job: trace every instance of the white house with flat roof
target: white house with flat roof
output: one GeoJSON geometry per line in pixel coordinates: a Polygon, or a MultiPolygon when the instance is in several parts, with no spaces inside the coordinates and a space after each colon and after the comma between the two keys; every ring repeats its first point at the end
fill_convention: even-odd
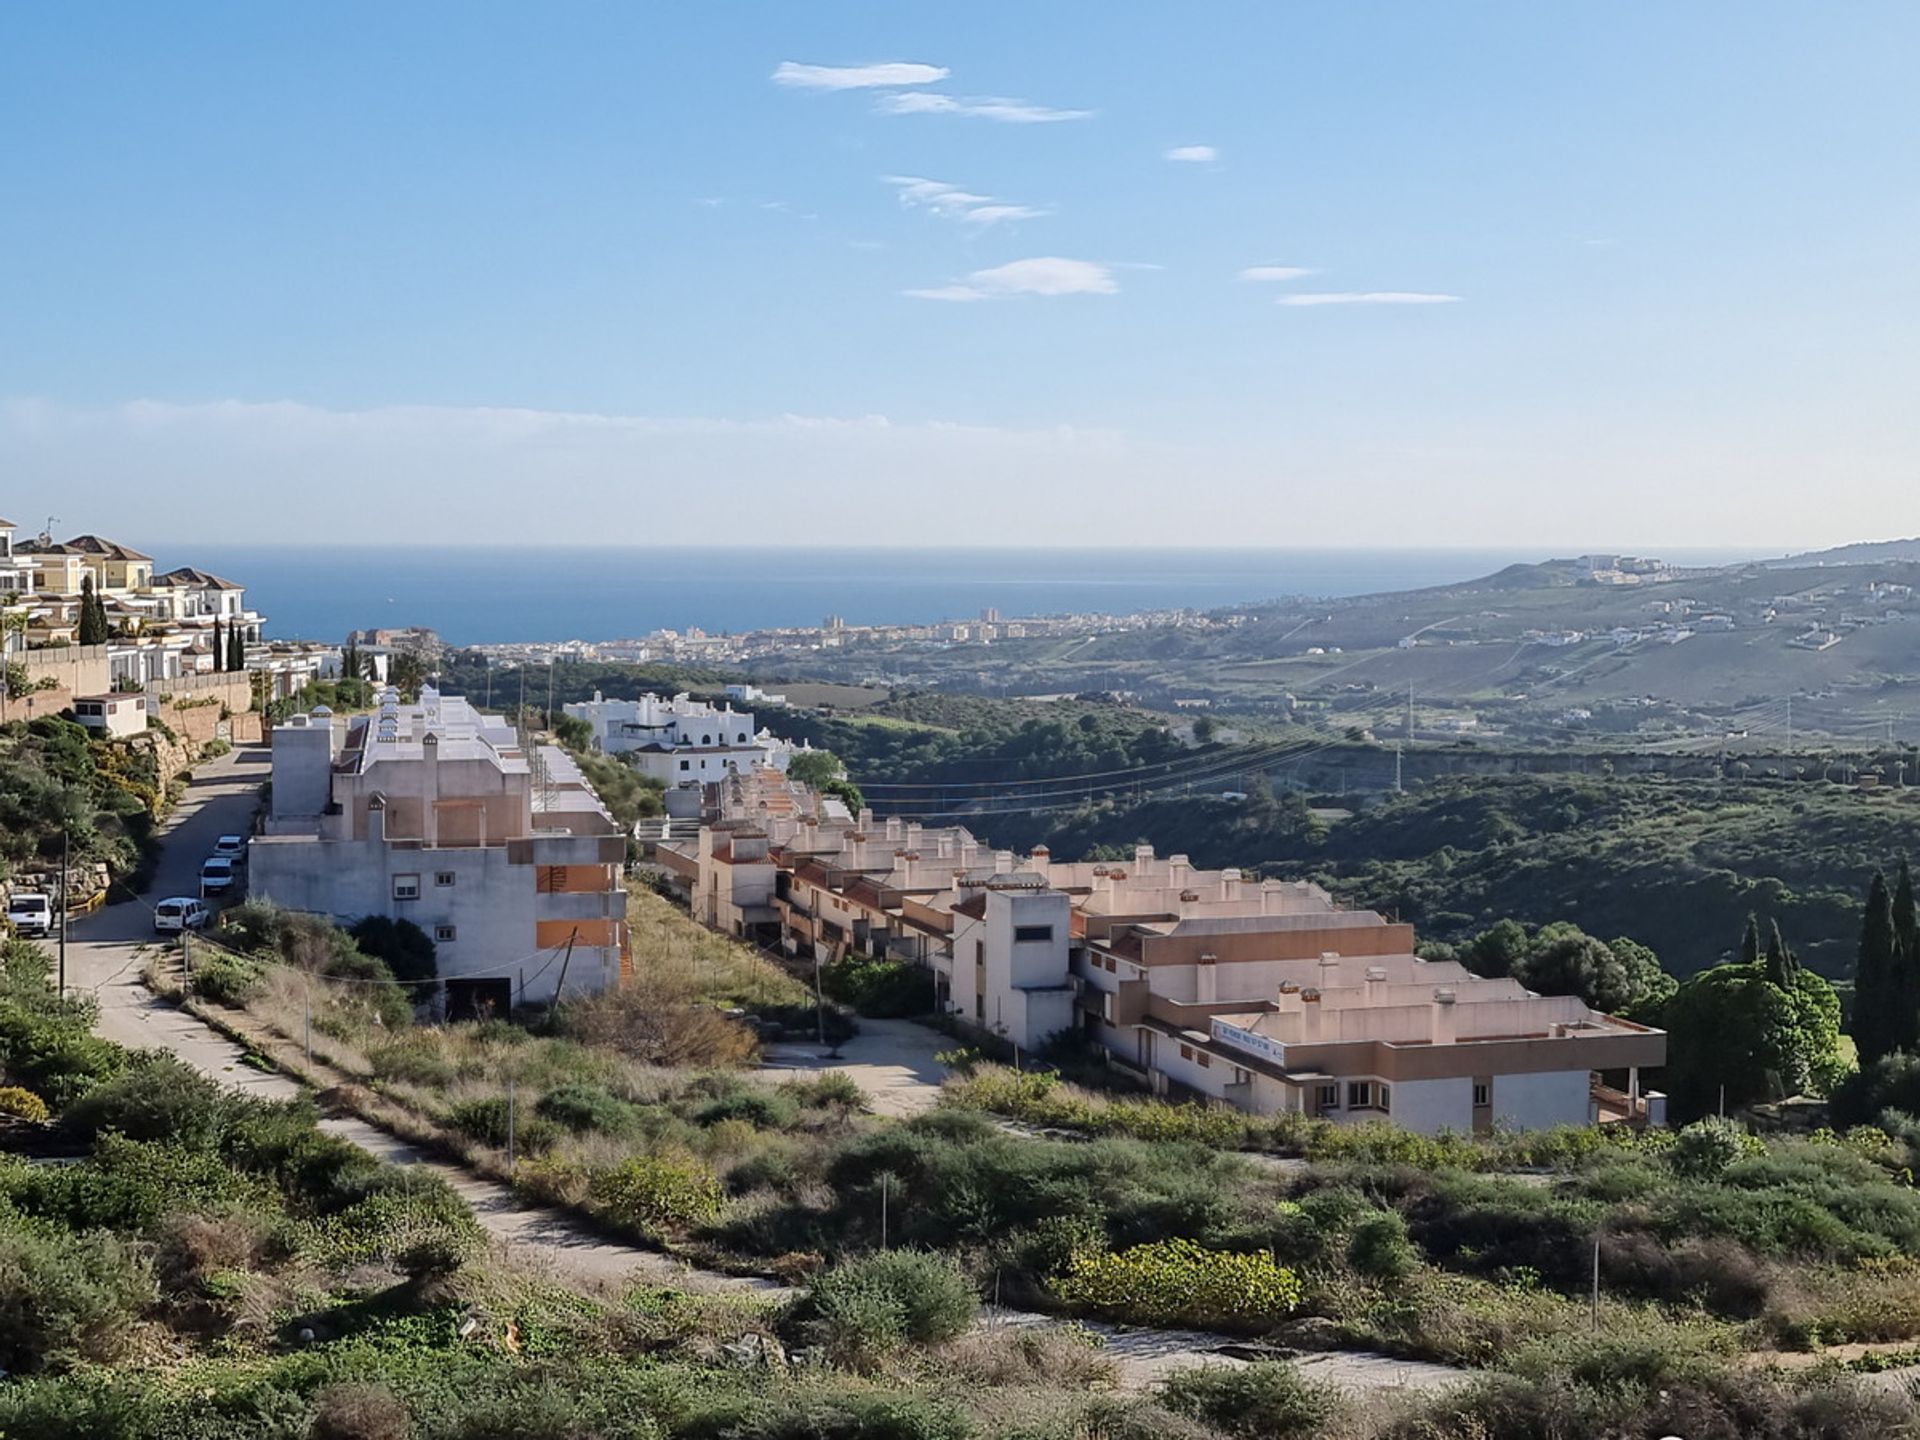
{"type": "Polygon", "coordinates": [[[597,692],[591,701],[566,704],[563,712],[590,725],[595,749],[622,757],[643,774],[668,787],[716,782],[728,775],[761,767],[784,771],[797,747],[757,726],[752,712],[734,710],[730,701],[719,708],[682,693],[666,699],[649,694],[634,700],[607,700],[597,692]]]}
{"type": "Polygon", "coordinates": [[[624,885],[625,837],[571,760],[555,746],[525,745],[506,721],[427,688],[418,704],[403,705],[391,689],[382,695],[378,712],[343,722],[323,708],[274,728],[271,813],[249,847],[251,892],[288,908],[324,914],[349,922],[369,914],[411,920],[433,938],[451,1015],[505,1013],[513,1006],[617,985],[631,960],[624,885]]]}

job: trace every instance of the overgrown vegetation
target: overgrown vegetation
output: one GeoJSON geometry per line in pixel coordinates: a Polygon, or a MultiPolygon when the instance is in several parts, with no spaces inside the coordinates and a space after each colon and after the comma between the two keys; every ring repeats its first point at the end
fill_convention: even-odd
{"type": "Polygon", "coordinates": [[[55,715],[0,725],[0,879],[17,870],[58,867],[64,823],[74,864],[105,863],[116,877],[129,875],[139,867],[156,817],[167,803],[151,751],[94,741],[83,727],[55,715]]]}

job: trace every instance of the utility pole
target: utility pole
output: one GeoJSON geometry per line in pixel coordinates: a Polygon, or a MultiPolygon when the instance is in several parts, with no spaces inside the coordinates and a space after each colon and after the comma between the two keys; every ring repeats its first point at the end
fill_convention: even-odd
{"type": "Polygon", "coordinates": [[[577,925],[570,933],[565,954],[563,958],[561,972],[555,987],[554,1003],[557,1005],[563,996],[565,979],[573,950],[578,934],[577,925]]]}
{"type": "Polygon", "coordinates": [[[1596,1233],[1593,1246],[1591,1302],[1591,1326],[1596,1333],[1599,1328],[1600,1276],[1600,1236],[1596,1233]]]}
{"type": "Polygon", "coordinates": [[[191,930],[183,923],[181,935],[183,978],[182,994],[184,998],[191,995],[192,976],[191,957],[191,930]]]}
{"type": "Polygon", "coordinates": [[[516,1090],[514,1077],[510,1072],[507,1078],[507,1149],[508,1167],[510,1172],[514,1169],[516,1161],[516,1090]]]}
{"type": "Polygon", "coordinates": [[[1394,789],[1396,793],[1403,793],[1402,746],[1396,743],[1395,750],[1395,774],[1394,789]]]}
{"type": "Polygon", "coordinates": [[[1792,713],[1793,697],[1790,693],[1786,698],[1786,749],[1791,752],[1793,745],[1793,722],[1792,713]]]}
{"type": "Polygon", "coordinates": [[[60,923],[58,953],[58,994],[64,999],[66,992],[66,976],[67,942],[69,925],[70,817],[67,807],[63,806],[62,827],[62,862],[59,892],[60,908],[60,923]]]}

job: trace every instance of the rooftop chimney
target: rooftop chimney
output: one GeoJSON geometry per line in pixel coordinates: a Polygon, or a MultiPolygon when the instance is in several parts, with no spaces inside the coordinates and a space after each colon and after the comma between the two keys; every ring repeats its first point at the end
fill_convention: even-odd
{"type": "Polygon", "coordinates": [[[1204,953],[1199,956],[1196,971],[1196,1002],[1200,1004],[1211,1004],[1217,1002],[1217,956],[1211,953],[1204,953]]]}
{"type": "Polygon", "coordinates": [[[1284,882],[1273,879],[1262,880],[1260,885],[1261,915],[1284,913],[1281,907],[1281,897],[1286,888],[1284,882]]]}
{"type": "Polygon", "coordinates": [[[1434,1046],[1455,1044],[1457,1040],[1457,1013],[1455,1008],[1457,999],[1455,991],[1443,988],[1434,991],[1431,1018],[1431,1042],[1434,1046]]]}
{"type": "Polygon", "coordinates": [[[1323,1008],[1321,992],[1317,989],[1308,987],[1301,992],[1302,1011],[1301,1032],[1302,1041],[1306,1043],[1319,1043],[1323,1037],[1323,1008]]]}
{"type": "Polygon", "coordinates": [[[994,867],[996,873],[1010,873],[1013,869],[1013,853],[1009,850],[999,850],[994,853],[994,867]]]}
{"type": "Polygon", "coordinates": [[[1238,899],[1243,873],[1237,869],[1226,869],[1221,872],[1221,898],[1225,901],[1234,901],[1238,899]]]}
{"type": "Polygon", "coordinates": [[[1190,858],[1185,854],[1176,854],[1168,858],[1168,877],[1170,887],[1185,890],[1191,870],[1190,858]]]}

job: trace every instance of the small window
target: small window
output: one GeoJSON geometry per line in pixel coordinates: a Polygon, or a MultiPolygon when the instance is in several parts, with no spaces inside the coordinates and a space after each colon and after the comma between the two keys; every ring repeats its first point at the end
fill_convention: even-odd
{"type": "Polygon", "coordinates": [[[1377,1108],[1383,1112],[1390,1112],[1390,1087],[1382,1082],[1377,1088],[1377,1108]]]}
{"type": "Polygon", "coordinates": [[[1054,927],[1050,925],[1020,925],[1014,927],[1013,939],[1017,943],[1051,943],[1054,937],[1054,927]]]}
{"type": "Polygon", "coordinates": [[[975,1004],[975,1011],[976,1019],[980,1020],[984,1020],[984,1000],[983,996],[976,995],[975,1004]]]}
{"type": "Polygon", "coordinates": [[[456,885],[457,876],[455,872],[435,872],[435,885],[439,888],[450,888],[456,885]]]}
{"type": "Polygon", "coordinates": [[[1196,1056],[1197,1062],[1200,1068],[1211,1068],[1212,1058],[1209,1054],[1204,1052],[1198,1052],[1196,1056]]]}
{"type": "Polygon", "coordinates": [[[395,900],[411,900],[419,898],[421,891],[420,878],[419,874],[395,874],[392,879],[392,895],[395,900]]]}
{"type": "Polygon", "coordinates": [[[1365,1109],[1373,1107],[1373,1086],[1368,1082],[1350,1082],[1347,1091],[1347,1109],[1365,1109]]]}
{"type": "Polygon", "coordinates": [[[983,966],[985,958],[984,941],[975,940],[975,953],[974,962],[976,967],[983,966]]]}
{"type": "Polygon", "coordinates": [[[1190,1061],[1193,1059],[1193,1052],[1190,1046],[1182,1043],[1179,1047],[1180,1059],[1190,1061]]]}
{"type": "Polygon", "coordinates": [[[1491,1104],[1491,1086],[1490,1081],[1475,1081],[1472,1087],[1472,1105],[1476,1108],[1488,1108],[1491,1104]]]}
{"type": "Polygon", "coordinates": [[[680,770],[684,772],[690,770],[690,762],[683,758],[679,763],[680,770]]]}
{"type": "Polygon", "coordinates": [[[451,943],[457,939],[457,930],[455,926],[450,924],[435,925],[434,938],[436,943],[451,943]]]}
{"type": "Polygon", "coordinates": [[[1322,1111],[1338,1110],[1339,1106],[1339,1088],[1337,1083],[1326,1083],[1318,1086],[1316,1101],[1318,1109],[1322,1111]]]}
{"type": "Polygon", "coordinates": [[[744,732],[737,736],[737,742],[744,745],[747,741],[747,736],[744,732]]]}

